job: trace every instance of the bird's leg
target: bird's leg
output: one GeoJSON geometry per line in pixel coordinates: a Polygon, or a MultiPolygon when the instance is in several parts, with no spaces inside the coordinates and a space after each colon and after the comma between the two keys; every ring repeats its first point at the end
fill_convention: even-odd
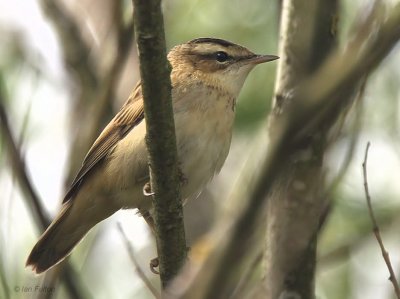
{"type": "MultiPolygon", "coordinates": [[[[152,190],[150,182],[146,182],[143,187],[143,193],[145,197],[151,196],[155,194],[152,190]]],[[[181,169],[181,167],[178,167],[178,177],[179,181],[182,186],[187,184],[188,182],[188,181],[187,177],[186,177],[181,169]]]]}
{"type": "MultiPolygon", "coordinates": [[[[154,236],[155,238],[156,236],[156,231],[155,222],[149,211],[139,211],[150,228],[154,236]]],[[[159,261],[158,257],[154,258],[150,261],[150,271],[156,274],[160,274],[158,273],[160,272],[155,269],[159,266],[159,261]]],[[[181,185],[185,185],[188,183],[188,179],[185,176],[180,167],[178,167],[178,178],[181,184],[181,185]]],[[[143,187],[143,193],[146,197],[154,195],[154,192],[152,192],[150,182],[147,182],[143,187]]]]}
{"type": "Polygon", "coordinates": [[[157,270],[155,269],[159,267],[159,260],[157,256],[156,258],[154,258],[150,260],[150,264],[149,264],[151,272],[158,275],[161,273],[157,270]]]}
{"type": "MultiPolygon", "coordinates": [[[[154,220],[149,211],[139,211],[140,213],[143,217],[146,222],[149,226],[154,236],[155,238],[156,236],[156,231],[155,224],[154,220]]],[[[155,274],[159,274],[159,270],[158,272],[156,269],[159,265],[159,261],[158,257],[157,257],[150,260],[150,264],[149,264],[151,272],[152,272],[155,274]]],[[[143,190],[145,188],[144,186],[143,190]]]]}

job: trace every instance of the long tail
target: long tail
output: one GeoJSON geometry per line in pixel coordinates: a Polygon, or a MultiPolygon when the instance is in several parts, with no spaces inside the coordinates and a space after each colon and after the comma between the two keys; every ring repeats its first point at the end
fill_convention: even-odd
{"type": "Polygon", "coordinates": [[[64,204],[61,211],[44,233],[42,235],[32,250],[26,262],[26,266],[31,266],[33,271],[39,274],[45,271],[59,263],[68,256],[71,251],[94,225],[107,217],[100,217],[103,219],[94,219],[88,215],[83,216],[77,211],[73,211],[74,203],[71,201],[64,204]]]}

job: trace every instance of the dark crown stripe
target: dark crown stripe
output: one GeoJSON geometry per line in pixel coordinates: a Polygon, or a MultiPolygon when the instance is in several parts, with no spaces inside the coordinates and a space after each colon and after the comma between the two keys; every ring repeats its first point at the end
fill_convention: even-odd
{"type": "Polygon", "coordinates": [[[210,43],[217,44],[226,47],[234,46],[236,45],[230,42],[222,39],[212,38],[198,38],[193,40],[192,40],[187,43],[192,44],[210,43]]]}

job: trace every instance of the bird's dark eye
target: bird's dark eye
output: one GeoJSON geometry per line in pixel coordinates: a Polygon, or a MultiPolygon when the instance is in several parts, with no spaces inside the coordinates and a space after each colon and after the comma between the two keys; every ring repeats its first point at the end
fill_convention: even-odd
{"type": "Polygon", "coordinates": [[[215,55],[216,55],[216,60],[219,62],[226,62],[229,58],[228,54],[227,53],[222,51],[217,51],[215,55]]]}

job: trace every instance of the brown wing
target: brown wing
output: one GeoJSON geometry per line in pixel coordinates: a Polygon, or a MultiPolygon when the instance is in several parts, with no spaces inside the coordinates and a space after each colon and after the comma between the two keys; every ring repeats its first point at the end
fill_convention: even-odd
{"type": "Polygon", "coordinates": [[[119,112],[110,122],[96,140],[88,152],[82,164],[82,166],[71,185],[70,189],[67,192],[63,200],[64,203],[71,199],[76,194],[90,172],[97,165],[111,152],[118,142],[122,139],[137,125],[144,119],[144,113],[141,86],[140,81],[134,90],[119,112]]]}

